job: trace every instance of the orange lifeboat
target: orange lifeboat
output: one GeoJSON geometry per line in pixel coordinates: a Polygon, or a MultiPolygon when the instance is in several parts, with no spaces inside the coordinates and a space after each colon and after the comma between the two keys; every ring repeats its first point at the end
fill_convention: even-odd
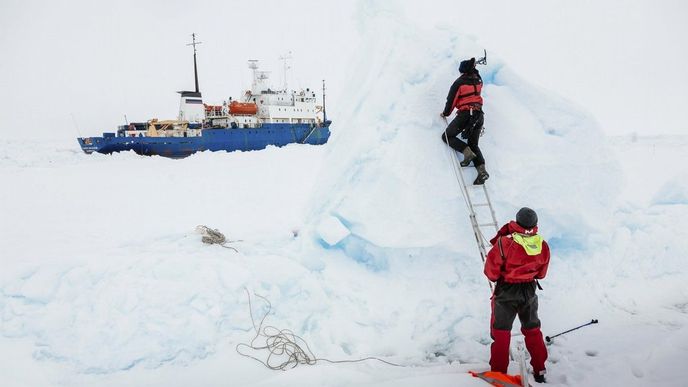
{"type": "Polygon", "coordinates": [[[230,114],[235,115],[255,115],[257,112],[257,105],[254,103],[245,103],[234,101],[230,103],[229,108],[230,114]]]}

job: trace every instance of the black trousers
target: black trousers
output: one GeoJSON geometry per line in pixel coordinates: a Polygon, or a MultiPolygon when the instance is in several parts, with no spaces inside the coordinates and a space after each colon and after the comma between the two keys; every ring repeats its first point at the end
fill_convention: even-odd
{"type": "Polygon", "coordinates": [[[521,322],[521,330],[523,334],[526,347],[531,356],[531,364],[535,374],[541,375],[545,368],[545,362],[548,356],[547,351],[540,328],[541,324],[538,315],[538,299],[536,293],[536,282],[518,283],[507,283],[500,281],[496,285],[492,300],[492,312],[490,328],[491,336],[494,340],[491,346],[491,354],[490,363],[492,371],[507,372],[509,361],[509,350],[512,325],[517,314],[521,322]]]}
{"type": "Polygon", "coordinates": [[[536,294],[536,286],[535,282],[521,283],[511,283],[499,282],[496,287],[493,298],[493,315],[492,328],[502,330],[511,330],[514,319],[518,315],[523,329],[528,329],[539,328],[541,325],[538,315],[538,298],[536,294]]]}
{"type": "Polygon", "coordinates": [[[468,146],[477,156],[473,161],[475,168],[486,163],[478,144],[481,132],[484,122],[484,113],[479,110],[473,110],[471,115],[471,110],[461,110],[449,124],[442,136],[442,140],[455,150],[462,152],[468,146]],[[467,143],[456,137],[466,130],[467,143]]]}

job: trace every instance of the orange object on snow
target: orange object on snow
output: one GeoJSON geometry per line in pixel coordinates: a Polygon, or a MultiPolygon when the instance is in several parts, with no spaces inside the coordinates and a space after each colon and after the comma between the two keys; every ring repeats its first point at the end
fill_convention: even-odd
{"type": "Polygon", "coordinates": [[[254,103],[243,103],[234,101],[230,103],[229,108],[230,114],[235,115],[255,115],[257,112],[257,105],[254,103]]]}
{"type": "Polygon", "coordinates": [[[494,386],[499,387],[523,387],[521,376],[519,375],[510,375],[499,372],[488,371],[484,372],[478,372],[468,371],[472,376],[477,377],[489,383],[494,386]]]}

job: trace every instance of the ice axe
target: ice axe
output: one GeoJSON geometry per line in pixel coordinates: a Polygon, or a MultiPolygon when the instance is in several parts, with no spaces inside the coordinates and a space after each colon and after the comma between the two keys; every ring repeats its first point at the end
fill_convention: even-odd
{"type": "Polygon", "coordinates": [[[485,48],[484,50],[484,56],[481,58],[477,60],[476,60],[475,64],[478,65],[487,65],[487,56],[485,48]]]}
{"type": "Polygon", "coordinates": [[[546,336],[545,339],[547,343],[551,343],[553,338],[563,335],[570,332],[584,327],[590,325],[599,323],[597,319],[592,319],[591,322],[581,325],[552,336],[546,336]]]}

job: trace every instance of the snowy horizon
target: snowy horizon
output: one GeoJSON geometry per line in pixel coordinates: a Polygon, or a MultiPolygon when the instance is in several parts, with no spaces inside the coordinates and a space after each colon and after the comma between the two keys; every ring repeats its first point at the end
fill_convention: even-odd
{"type": "MultiPolygon", "coordinates": [[[[349,58],[356,58],[358,48],[366,39],[358,29],[361,21],[371,20],[377,12],[392,12],[412,19],[417,26],[446,28],[475,38],[478,52],[454,52],[455,60],[488,52],[488,57],[503,59],[529,83],[554,91],[594,115],[607,135],[632,135],[683,134],[688,128],[680,114],[688,96],[688,74],[682,69],[688,58],[688,47],[681,41],[688,31],[683,20],[688,13],[685,2],[669,0],[658,3],[647,0],[629,0],[621,6],[613,2],[579,1],[573,3],[530,0],[515,3],[505,0],[483,3],[437,0],[420,3],[406,0],[341,2],[308,0],[286,2],[267,0],[262,2],[206,1],[193,8],[181,0],[139,2],[128,0],[105,5],[81,0],[55,2],[7,0],[0,5],[0,46],[5,54],[0,64],[0,86],[13,92],[0,96],[0,132],[10,138],[61,138],[78,134],[98,135],[123,123],[125,114],[132,122],[176,117],[179,91],[193,87],[192,51],[188,44],[194,31],[202,42],[198,55],[200,88],[208,102],[220,102],[243,91],[251,80],[245,61],[258,58],[276,82],[281,82],[282,66],[278,58],[291,51],[293,58],[288,78],[292,86],[319,89],[322,78],[327,80],[333,118],[348,101],[343,100],[349,58]],[[41,120],[26,120],[37,110],[42,113],[41,120]],[[239,38],[241,31],[252,31],[249,39],[239,38]],[[261,28],[255,26],[253,15],[260,15],[261,28]]],[[[439,48],[448,46],[446,41],[427,42],[439,48]]]]}

